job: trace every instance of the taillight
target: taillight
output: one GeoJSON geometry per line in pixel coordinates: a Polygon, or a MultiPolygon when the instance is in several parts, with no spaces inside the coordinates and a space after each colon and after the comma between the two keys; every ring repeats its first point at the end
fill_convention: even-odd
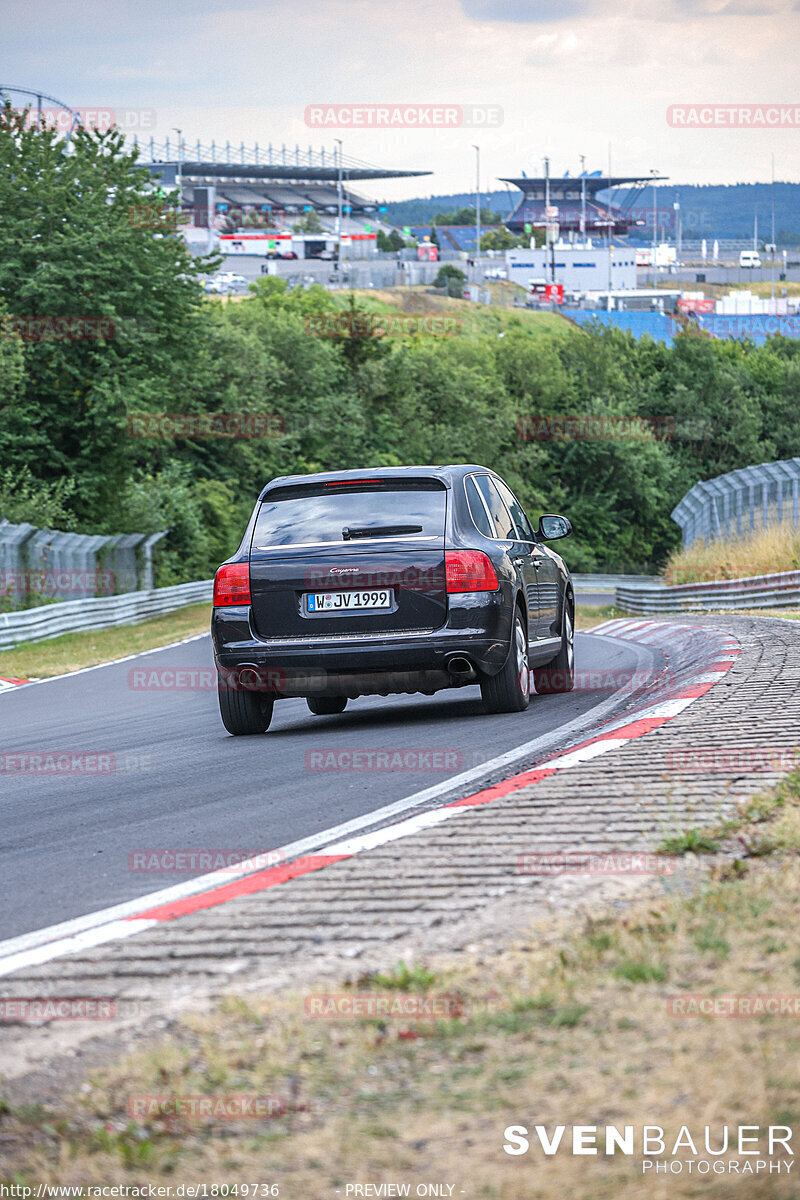
{"type": "Polygon", "coordinates": [[[446,581],[446,589],[448,594],[481,591],[496,591],[499,587],[497,576],[491,561],[485,553],[473,550],[445,551],[446,581]]]}
{"type": "Polygon", "coordinates": [[[214,582],[213,601],[214,606],[224,606],[250,604],[249,563],[223,564],[217,571],[214,582]]]}

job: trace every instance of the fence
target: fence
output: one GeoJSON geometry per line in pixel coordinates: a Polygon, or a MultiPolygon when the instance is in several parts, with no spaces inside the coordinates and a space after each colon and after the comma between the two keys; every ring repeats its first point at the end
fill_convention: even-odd
{"type": "Polygon", "coordinates": [[[741,468],[707,481],[696,483],[672,511],[671,517],[681,527],[684,547],[700,539],[707,541],[733,536],[741,537],[756,529],[791,518],[796,528],[800,523],[800,456],[789,459],[741,468]]]}
{"type": "Polygon", "coordinates": [[[670,586],[658,584],[621,584],[616,589],[616,606],[624,611],[639,615],[686,611],[722,611],[734,609],[777,608],[797,607],[800,602],[800,571],[790,571],[737,579],[670,586]]]}
{"type": "Polygon", "coordinates": [[[38,529],[28,523],[12,524],[4,519],[0,521],[0,601],[5,607],[24,608],[33,601],[75,599],[153,589],[152,551],[155,544],[166,535],[166,530],[149,536],[139,533],[108,535],[90,535],[38,529]]]}
{"type": "Polygon", "coordinates": [[[0,613],[0,650],[10,649],[22,642],[45,640],[62,634],[136,623],[194,603],[210,602],[213,594],[213,579],[118,595],[68,601],[12,613],[0,613]]]}

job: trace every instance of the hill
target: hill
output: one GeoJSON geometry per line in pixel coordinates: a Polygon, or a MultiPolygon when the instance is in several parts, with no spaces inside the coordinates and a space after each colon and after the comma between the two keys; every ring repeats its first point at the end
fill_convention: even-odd
{"type": "MultiPolygon", "coordinates": [[[[738,183],[734,185],[694,185],[670,184],[658,188],[656,194],[658,224],[670,237],[674,228],[674,200],[679,199],[684,240],[703,238],[739,239],[752,237],[756,215],[760,240],[771,240],[773,198],[775,212],[774,227],[778,244],[800,245],[800,183],[776,182],[773,188],[770,183],[738,183]]],[[[388,204],[387,220],[398,226],[429,223],[440,212],[449,212],[464,206],[474,206],[474,193],[459,193],[417,198],[388,204]]],[[[517,190],[502,189],[482,194],[482,204],[501,215],[508,215],[517,204],[520,194],[517,190]]],[[[640,235],[645,239],[652,236],[653,191],[646,187],[635,200],[636,214],[647,222],[640,235]]],[[[626,189],[618,189],[613,196],[613,203],[622,204],[631,193],[626,189]]],[[[608,197],[601,192],[601,201],[608,197]]]]}

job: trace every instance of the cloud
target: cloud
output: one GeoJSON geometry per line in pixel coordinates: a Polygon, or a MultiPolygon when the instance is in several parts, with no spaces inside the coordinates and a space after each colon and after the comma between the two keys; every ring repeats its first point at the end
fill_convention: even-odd
{"type": "Polygon", "coordinates": [[[544,23],[572,18],[587,13],[592,6],[590,0],[460,0],[465,14],[472,19],[484,21],[499,21],[515,23],[544,23]]]}
{"type": "Polygon", "coordinates": [[[666,0],[648,9],[640,0],[459,0],[465,15],[473,20],[535,25],[579,18],[591,18],[604,19],[612,16],[623,17],[631,22],[663,22],[697,20],[728,16],[741,16],[753,18],[772,16],[800,10],[800,0],[666,0]]]}

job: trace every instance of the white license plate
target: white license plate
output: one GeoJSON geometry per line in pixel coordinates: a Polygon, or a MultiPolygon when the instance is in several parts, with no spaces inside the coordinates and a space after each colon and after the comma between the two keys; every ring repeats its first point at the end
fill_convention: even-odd
{"type": "Polygon", "coordinates": [[[325,593],[310,593],[305,596],[306,611],[311,614],[327,612],[352,611],[352,612],[388,609],[392,607],[392,591],[388,589],[358,590],[325,593]]]}

